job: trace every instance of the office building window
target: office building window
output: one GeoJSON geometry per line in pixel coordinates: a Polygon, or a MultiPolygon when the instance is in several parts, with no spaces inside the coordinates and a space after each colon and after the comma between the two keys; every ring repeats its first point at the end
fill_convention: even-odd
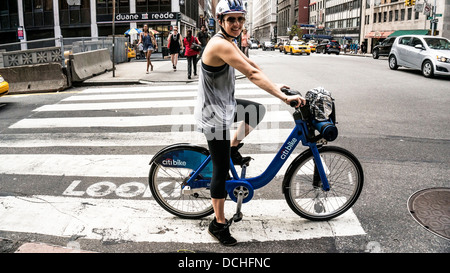
{"type": "MultiPolygon", "coordinates": [[[[97,14],[112,14],[113,12],[113,0],[97,0],[97,14]]],[[[116,4],[115,9],[116,14],[120,14],[120,13],[124,14],[128,14],[130,12],[129,1],[130,0],[116,0],[115,3],[116,4]]]]}
{"type": "Polygon", "coordinates": [[[52,0],[23,0],[24,15],[25,27],[53,26],[53,5],[52,0]]]}
{"type": "Polygon", "coordinates": [[[59,1],[59,5],[60,13],[59,11],[60,18],[60,22],[61,26],[64,26],[80,24],[90,24],[90,0],[81,0],[79,5],[71,6],[67,4],[67,1],[59,1]]]}
{"type": "Polygon", "coordinates": [[[401,13],[400,20],[403,21],[405,20],[405,9],[401,9],[401,13]]]}
{"type": "Polygon", "coordinates": [[[16,29],[19,25],[18,20],[18,13],[17,0],[3,0],[1,1],[0,2],[0,30],[12,29],[16,29]]]}
{"type": "Polygon", "coordinates": [[[412,18],[412,8],[408,8],[407,20],[411,20],[412,18]]]}

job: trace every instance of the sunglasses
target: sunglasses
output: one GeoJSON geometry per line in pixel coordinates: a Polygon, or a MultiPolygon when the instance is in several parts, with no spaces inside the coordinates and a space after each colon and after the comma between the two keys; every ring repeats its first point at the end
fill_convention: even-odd
{"type": "Polygon", "coordinates": [[[237,22],[240,22],[238,23],[243,24],[246,20],[246,18],[242,16],[238,17],[227,17],[226,20],[228,23],[233,24],[237,22]]]}

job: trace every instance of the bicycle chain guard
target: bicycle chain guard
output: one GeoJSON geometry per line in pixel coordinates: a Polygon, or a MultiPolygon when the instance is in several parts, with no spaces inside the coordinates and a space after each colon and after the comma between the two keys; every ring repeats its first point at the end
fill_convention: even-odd
{"type": "Polygon", "coordinates": [[[231,200],[232,200],[237,203],[238,199],[238,195],[239,191],[243,191],[244,195],[242,203],[245,203],[251,200],[253,196],[254,192],[254,190],[251,184],[247,182],[243,181],[230,180],[232,181],[226,181],[226,189],[231,200]]]}

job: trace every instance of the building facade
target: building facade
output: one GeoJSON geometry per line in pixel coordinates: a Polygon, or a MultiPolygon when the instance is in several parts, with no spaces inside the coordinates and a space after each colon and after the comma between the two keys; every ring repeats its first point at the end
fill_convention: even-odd
{"type": "MultiPolygon", "coordinates": [[[[210,10],[211,6],[204,3],[209,0],[86,0],[0,0],[0,44],[19,42],[18,32],[23,33],[23,41],[28,41],[47,38],[59,38],[62,34],[63,38],[74,37],[100,37],[112,35],[113,9],[115,2],[114,35],[123,35],[126,30],[136,27],[140,28],[145,24],[159,32],[157,39],[160,49],[167,44],[167,38],[173,26],[178,25],[183,36],[188,29],[197,30],[201,24],[209,21],[207,17],[211,12],[205,12],[205,6],[210,10]]],[[[136,39],[135,35],[132,39],[136,39]]]]}
{"type": "Polygon", "coordinates": [[[337,40],[342,44],[350,42],[359,44],[360,40],[360,27],[361,5],[361,0],[325,0],[325,28],[332,37],[337,40]]]}
{"type": "Polygon", "coordinates": [[[276,0],[253,0],[252,20],[252,35],[256,40],[261,41],[272,41],[276,36],[277,17],[276,8],[276,0]]]}

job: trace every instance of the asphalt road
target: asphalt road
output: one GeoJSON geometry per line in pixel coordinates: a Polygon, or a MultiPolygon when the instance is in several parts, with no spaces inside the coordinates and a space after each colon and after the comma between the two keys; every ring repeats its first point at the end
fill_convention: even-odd
{"type": "MultiPolygon", "coordinates": [[[[86,250],[101,252],[131,252],[135,253],[176,252],[181,249],[197,252],[255,252],[336,253],[359,252],[408,253],[449,253],[450,242],[429,232],[413,219],[408,211],[407,200],[416,191],[428,188],[450,186],[449,160],[450,148],[449,99],[449,78],[425,79],[419,72],[406,69],[390,71],[386,58],[374,59],[365,57],[313,54],[309,56],[293,56],[251,49],[250,56],[274,82],[286,84],[304,93],[309,89],[320,86],[330,91],[335,99],[339,132],[339,139],[329,144],[346,148],[358,157],[364,167],[365,183],[362,194],[352,209],[358,228],[362,228],[363,234],[343,236],[337,235],[320,235],[321,226],[311,226],[311,236],[291,238],[291,233],[272,239],[246,239],[233,248],[227,248],[210,241],[184,241],[167,227],[158,231],[173,235],[171,241],[146,241],[127,236],[128,230],[105,229],[94,232],[99,239],[85,235],[83,230],[64,230],[57,235],[29,221],[22,225],[37,229],[0,228],[0,237],[16,242],[37,241],[65,246],[71,244],[86,250]]],[[[109,98],[100,101],[91,97],[78,101],[72,99],[87,95],[140,94],[148,91],[126,91],[137,86],[111,93],[114,87],[103,86],[90,94],[86,88],[74,88],[60,93],[8,96],[0,98],[0,160],[2,165],[8,160],[15,161],[0,170],[0,214],[7,222],[9,207],[29,206],[30,210],[46,202],[60,211],[67,208],[57,206],[63,200],[75,200],[86,206],[108,206],[119,208],[150,200],[143,192],[132,196],[120,195],[117,189],[122,185],[136,182],[135,187],[146,184],[147,168],[134,175],[122,174],[124,156],[143,157],[153,154],[165,145],[159,142],[145,146],[146,137],[154,133],[166,133],[167,142],[174,141],[169,135],[175,131],[173,126],[139,124],[141,117],[180,114],[170,107],[149,107],[145,109],[133,106],[117,108],[105,104],[143,102],[151,99],[109,98]],[[117,162],[117,166],[109,166],[111,173],[102,175],[101,162],[117,162]],[[127,118],[133,125],[102,126],[102,123],[115,123],[127,118]],[[83,109],[84,104],[103,104],[99,109],[83,109]],[[136,139],[127,139],[125,133],[133,133],[136,139]],[[76,108],[67,109],[65,104],[71,104],[76,108]],[[46,125],[40,124],[43,120],[50,122],[46,125]]],[[[280,176],[256,194],[256,200],[285,200],[280,189],[280,176]]],[[[261,144],[247,141],[242,153],[269,155],[275,151],[276,144],[261,144]]],[[[291,111],[286,106],[274,104],[268,110],[291,111]]],[[[290,129],[292,124],[284,121],[277,124],[279,129],[290,129]]],[[[301,233],[306,231],[308,223],[303,223],[294,232],[301,233]]],[[[174,98],[169,95],[155,100],[172,100],[176,106],[178,98],[174,98]]],[[[4,246],[3,251],[12,251],[18,244],[4,246]]],[[[244,85],[250,82],[242,78],[236,84],[244,85]]],[[[271,99],[262,91],[258,98],[271,99]]],[[[181,221],[169,217],[170,223],[177,224],[181,221]]],[[[198,223],[204,231],[207,220],[198,223]]],[[[264,219],[264,209],[261,210],[259,218],[264,219]]],[[[56,217],[55,225],[64,219],[56,217]]]]}

